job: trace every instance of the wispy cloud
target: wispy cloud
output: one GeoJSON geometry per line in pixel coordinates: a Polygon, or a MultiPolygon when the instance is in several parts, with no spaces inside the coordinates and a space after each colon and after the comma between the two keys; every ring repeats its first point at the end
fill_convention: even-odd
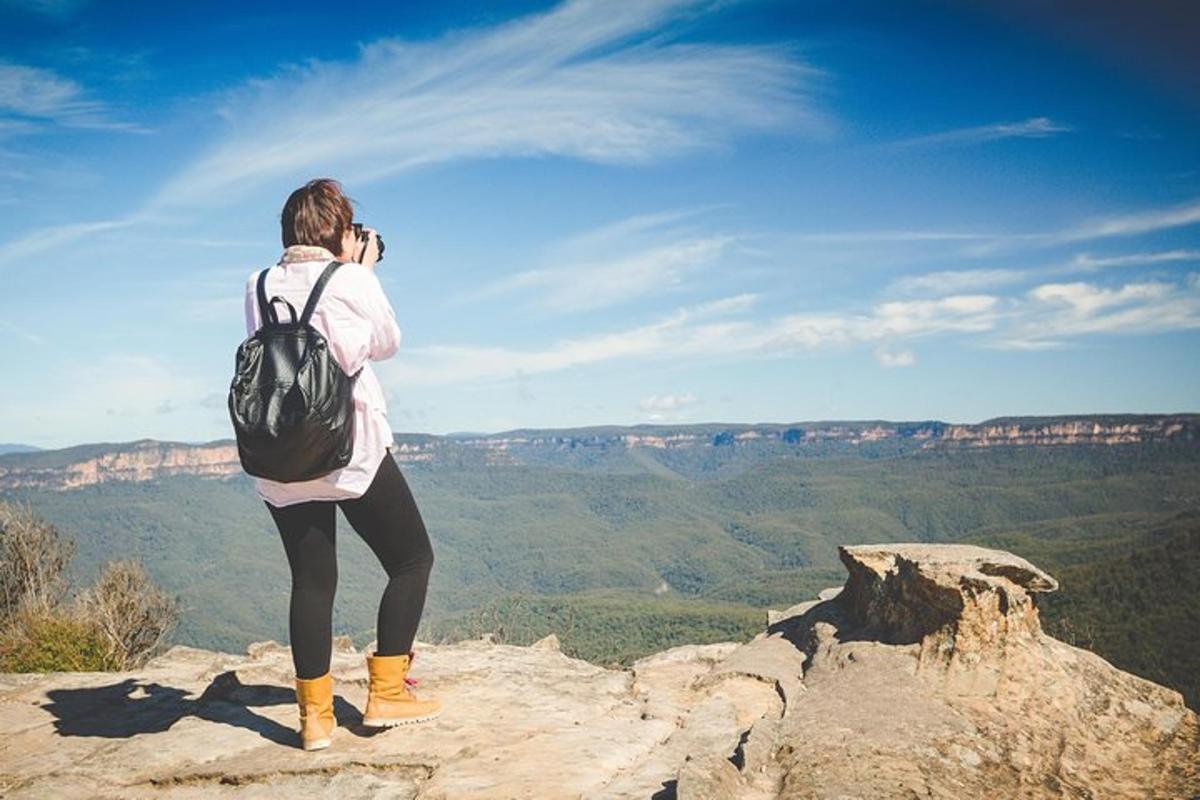
{"type": "Polygon", "coordinates": [[[548,245],[539,259],[540,265],[505,276],[449,300],[452,305],[504,296],[551,313],[566,313],[600,308],[666,291],[683,284],[693,273],[714,271],[742,239],[736,234],[713,233],[711,222],[701,229],[686,222],[698,215],[725,204],[641,214],[612,222],[548,245]]]}
{"type": "MultiPolygon", "coordinates": [[[[852,246],[881,244],[914,243],[920,244],[961,243],[960,255],[976,257],[990,255],[1000,250],[1041,248],[1109,238],[1131,236],[1188,226],[1200,223],[1200,199],[1180,204],[1128,213],[1109,214],[1051,230],[1030,232],[977,231],[953,231],[934,228],[845,230],[839,231],[799,231],[783,234],[788,241],[852,246]]],[[[1197,251],[1179,250],[1160,257],[1162,261],[1191,259],[1197,251]]]]}
{"type": "Polygon", "coordinates": [[[1200,222],[1200,201],[1191,201],[1170,207],[1104,217],[1085,222],[1079,225],[1051,235],[1051,240],[1058,243],[1063,243],[1116,236],[1126,236],[1192,225],[1200,222]]]}
{"type": "Polygon", "coordinates": [[[707,361],[722,357],[771,357],[866,343],[887,343],[952,331],[973,332],[989,331],[995,324],[997,297],[970,295],[924,300],[886,302],[860,314],[839,312],[790,314],[772,319],[729,319],[750,308],[753,296],[739,295],[681,308],[648,324],[612,332],[556,341],[545,348],[524,350],[499,346],[441,345],[408,348],[403,358],[381,363],[377,369],[389,380],[405,386],[487,382],[611,361],[702,358],[707,361]]]}
{"type": "Polygon", "coordinates": [[[552,255],[556,257],[572,258],[584,254],[610,250],[625,244],[634,238],[648,236],[659,236],[665,231],[673,230],[672,225],[718,209],[731,207],[731,203],[716,203],[700,206],[643,213],[620,219],[565,238],[554,247],[552,255]]]}
{"type": "Polygon", "coordinates": [[[939,271],[902,277],[891,284],[888,291],[892,293],[906,295],[936,296],[958,294],[983,290],[1011,284],[1026,279],[1030,273],[1025,270],[999,268],[997,269],[979,269],[939,271]]]}
{"type": "Polygon", "coordinates": [[[149,217],[137,214],[115,219],[47,226],[32,231],[24,236],[0,245],[0,267],[49,251],[65,246],[88,236],[112,230],[136,225],[148,221],[149,217]]]}
{"type": "Polygon", "coordinates": [[[47,122],[70,128],[112,130],[145,133],[146,129],[137,124],[114,119],[105,103],[87,97],[83,87],[74,81],[60,76],[51,70],[0,61],[0,119],[0,135],[32,132],[39,129],[38,123],[47,122]]]}
{"type": "Polygon", "coordinates": [[[464,29],[424,43],[387,38],[362,47],[358,59],[348,62],[308,62],[268,79],[254,81],[222,98],[218,111],[228,122],[228,133],[202,157],[162,187],[155,204],[202,202],[278,179],[297,180],[317,168],[359,185],[425,165],[465,158],[560,155],[604,163],[642,164],[700,149],[723,147],[738,131],[775,129],[788,135],[826,136],[834,124],[811,97],[820,72],[801,62],[789,45],[672,43],[663,28],[671,21],[721,6],[711,0],[639,0],[628,2],[568,1],[544,13],[523,17],[493,28],[464,29]],[[314,118],[311,108],[330,110],[314,118]]]}
{"type": "Polygon", "coordinates": [[[1183,249],[1167,251],[1130,253],[1108,256],[1096,256],[1085,253],[1077,254],[1067,261],[1034,268],[1020,269],[1010,268],[947,270],[904,276],[893,281],[886,289],[889,294],[913,296],[938,296],[993,289],[1025,281],[1044,280],[1050,277],[1093,272],[1114,268],[1148,266],[1184,262],[1200,262],[1200,251],[1183,249]]]}
{"type": "Polygon", "coordinates": [[[1071,126],[1055,122],[1047,117],[1035,117],[1018,122],[990,124],[972,127],[961,128],[887,142],[884,146],[899,147],[910,147],[973,144],[1012,138],[1044,138],[1073,130],[1071,126]]]}
{"type": "Polygon", "coordinates": [[[603,307],[661,290],[681,283],[687,274],[714,264],[735,240],[733,236],[715,236],[706,238],[674,242],[608,261],[585,262],[554,268],[524,271],[484,290],[487,295],[515,290],[535,290],[540,296],[539,303],[545,309],[562,313],[603,307]]]}
{"type": "Polygon", "coordinates": [[[1193,200],[1180,204],[1130,213],[1111,214],[1094,218],[1077,224],[1054,230],[1034,233],[997,234],[989,240],[969,244],[963,248],[963,254],[976,256],[989,255],[999,250],[1026,247],[1049,247],[1116,237],[1127,237],[1188,226],[1200,223],[1200,200],[1193,200]]]}
{"type": "Polygon", "coordinates": [[[870,346],[877,363],[889,368],[914,366],[917,360],[911,345],[916,342],[953,333],[959,341],[996,349],[1040,349],[1060,347],[1079,337],[1096,334],[1140,334],[1200,328],[1200,278],[1192,276],[1179,283],[1143,282],[1110,288],[1082,282],[1042,284],[1020,295],[964,294],[878,303],[864,311],[840,310],[787,314],[767,319],[739,316],[753,304],[743,295],[678,309],[642,326],[555,341],[544,348],[520,349],[501,346],[441,345],[408,348],[396,359],[377,366],[387,381],[402,385],[428,385],[485,383],[600,363],[701,359],[707,364],[721,358],[773,358],[870,346]]]}
{"type": "Polygon", "coordinates": [[[1091,271],[1113,267],[1140,266],[1177,262],[1200,261],[1200,250],[1179,249],[1170,251],[1133,253],[1110,256],[1094,256],[1085,253],[1076,255],[1067,267],[1078,271],[1091,271]]]}
{"type": "Polygon", "coordinates": [[[964,232],[929,230],[846,230],[823,232],[801,232],[789,234],[787,238],[802,242],[841,244],[916,242],[968,241],[994,239],[999,234],[982,232],[964,232]]]}
{"type": "Polygon", "coordinates": [[[47,340],[41,335],[17,326],[6,320],[0,318],[0,325],[9,331],[11,335],[19,337],[31,343],[39,346],[43,346],[47,344],[47,340]]]}

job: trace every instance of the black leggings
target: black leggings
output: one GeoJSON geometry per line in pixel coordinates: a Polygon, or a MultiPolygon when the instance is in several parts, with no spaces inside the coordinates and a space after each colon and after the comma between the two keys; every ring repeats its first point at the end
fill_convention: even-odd
{"type": "Polygon", "coordinates": [[[322,676],[330,670],[332,643],[332,611],[338,575],[335,541],[335,506],[340,506],[349,523],[375,553],[389,577],[378,610],[376,655],[398,655],[410,652],[424,606],[428,580],[434,558],[427,531],[410,490],[392,454],[387,451],[368,490],[359,498],[344,500],[308,501],[277,508],[266,502],[282,537],[292,575],[289,628],[296,678],[309,679],[322,676]]]}

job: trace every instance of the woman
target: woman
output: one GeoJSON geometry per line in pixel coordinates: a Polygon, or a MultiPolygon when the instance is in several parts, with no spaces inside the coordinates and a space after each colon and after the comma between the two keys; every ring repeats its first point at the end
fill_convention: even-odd
{"type": "MultiPolygon", "coordinates": [[[[394,444],[382,388],[369,362],[391,358],[402,338],[392,308],[374,271],[380,253],[376,231],[364,227],[361,240],[352,224],[353,210],[338,181],[316,178],[291,194],[281,213],[283,255],[265,279],[267,297],[281,296],[300,309],[325,266],[333,259],[345,262],[327,282],[310,322],[328,341],[331,354],[348,375],[363,368],[354,388],[355,439],[349,464],[317,479],[286,484],[256,477],[256,491],[275,521],[288,558],[292,580],[289,621],[302,746],[306,751],[329,747],[335,724],[331,670],[332,610],[336,586],[335,507],[340,507],[350,524],[376,554],[389,577],[378,610],[376,651],[366,655],[370,686],[363,721],[368,726],[389,726],[433,719],[439,715],[440,703],[434,699],[418,699],[408,687],[417,681],[406,677],[414,655],[412,645],[424,605],[433,558],[431,543],[409,487],[390,451],[394,444]]],[[[262,323],[256,295],[257,270],[246,283],[245,308],[247,335],[253,334],[262,323]]]]}

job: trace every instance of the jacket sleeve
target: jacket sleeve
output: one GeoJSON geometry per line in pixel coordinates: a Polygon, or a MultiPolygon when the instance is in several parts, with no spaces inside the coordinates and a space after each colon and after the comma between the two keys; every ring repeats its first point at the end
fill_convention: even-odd
{"type": "Polygon", "coordinates": [[[401,339],[401,332],[396,321],[394,311],[378,278],[373,269],[367,269],[368,301],[372,323],[369,348],[369,359],[378,361],[390,358],[397,352],[401,339]]]}
{"type": "Polygon", "coordinates": [[[400,334],[392,309],[378,279],[370,268],[349,264],[338,271],[350,270],[345,279],[339,277],[326,288],[338,287],[328,301],[323,297],[319,307],[327,318],[331,330],[335,331],[330,342],[335,356],[347,374],[355,374],[367,360],[381,360],[391,357],[398,349],[400,334]]]}
{"type": "Polygon", "coordinates": [[[245,293],[245,303],[244,308],[246,331],[246,337],[252,336],[260,328],[259,312],[257,300],[257,282],[258,274],[254,273],[248,278],[245,293]]]}

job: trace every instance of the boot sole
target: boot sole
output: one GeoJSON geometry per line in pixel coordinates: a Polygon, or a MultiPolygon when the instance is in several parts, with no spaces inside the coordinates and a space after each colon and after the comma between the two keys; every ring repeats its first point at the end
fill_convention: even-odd
{"type": "Polygon", "coordinates": [[[428,715],[406,718],[363,718],[362,723],[367,726],[374,727],[393,727],[437,719],[440,715],[440,711],[428,715]]]}
{"type": "Polygon", "coordinates": [[[332,735],[339,727],[335,720],[334,728],[330,731],[330,735],[326,737],[305,742],[302,741],[302,749],[308,751],[322,749],[329,747],[332,743],[332,735]]]}
{"type": "Polygon", "coordinates": [[[308,743],[303,744],[302,747],[305,751],[317,750],[329,747],[332,743],[331,739],[327,738],[308,743]]]}

